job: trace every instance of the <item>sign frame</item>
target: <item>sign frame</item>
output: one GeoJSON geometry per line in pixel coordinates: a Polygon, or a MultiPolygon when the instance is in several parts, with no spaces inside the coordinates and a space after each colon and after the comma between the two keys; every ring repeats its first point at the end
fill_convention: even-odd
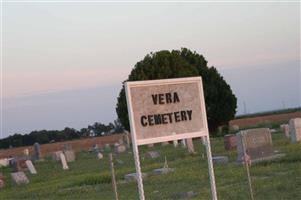
{"type": "Polygon", "coordinates": [[[199,77],[164,79],[155,80],[139,81],[125,81],[125,91],[129,118],[133,151],[134,155],[137,179],[138,184],[139,196],[140,200],[145,200],[140,162],[138,146],[148,144],[162,142],[184,139],[190,138],[201,137],[204,145],[205,145],[207,154],[209,175],[210,176],[211,190],[213,200],[217,200],[214,172],[213,167],[209,134],[206,111],[205,106],[205,102],[203,88],[202,79],[199,75],[199,77]],[[182,133],[165,136],[152,138],[144,139],[137,140],[136,129],[134,119],[134,113],[132,103],[131,88],[134,87],[152,86],[174,84],[180,84],[182,83],[198,83],[198,89],[200,97],[202,120],[203,125],[204,125],[203,129],[195,132],[187,133],[182,133]]]}

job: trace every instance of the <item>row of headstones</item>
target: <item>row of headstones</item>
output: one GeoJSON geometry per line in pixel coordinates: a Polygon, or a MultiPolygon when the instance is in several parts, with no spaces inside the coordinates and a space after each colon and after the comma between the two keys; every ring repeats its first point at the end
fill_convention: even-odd
{"type": "MultiPolygon", "coordinates": [[[[271,130],[268,128],[259,128],[257,129],[250,129],[241,131],[236,134],[229,134],[224,136],[224,145],[226,150],[238,149],[237,150],[238,155],[237,160],[238,162],[242,162],[245,155],[249,156],[250,162],[255,162],[263,160],[270,159],[278,158],[283,156],[283,154],[277,154],[273,149],[272,139],[271,134],[271,130]]],[[[282,130],[286,137],[290,137],[293,143],[301,141],[301,118],[290,119],[289,124],[284,124],[280,126],[282,130]]]]}
{"type": "MultiPolygon", "coordinates": [[[[29,154],[29,150],[24,148],[23,152],[23,156],[18,156],[14,158],[8,159],[4,159],[8,161],[8,165],[11,167],[13,172],[11,174],[12,182],[17,185],[30,183],[28,178],[24,172],[28,170],[31,174],[37,174],[37,171],[34,166],[31,160],[31,159],[37,161],[42,159],[41,149],[39,144],[35,142],[33,149],[33,154],[31,157],[29,154]]],[[[69,144],[64,144],[64,146],[63,151],[57,151],[52,154],[52,159],[56,161],[61,161],[63,169],[65,170],[69,169],[68,164],[66,163],[75,161],[75,155],[74,151],[71,150],[71,145],[69,144]]],[[[0,188],[3,188],[5,184],[4,180],[4,176],[0,174],[0,188]]]]}

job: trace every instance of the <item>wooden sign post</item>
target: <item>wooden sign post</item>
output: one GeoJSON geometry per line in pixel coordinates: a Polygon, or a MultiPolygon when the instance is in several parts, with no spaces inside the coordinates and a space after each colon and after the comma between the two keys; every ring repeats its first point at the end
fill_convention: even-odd
{"type": "Polygon", "coordinates": [[[212,195],[212,199],[217,200],[214,174],[208,128],[202,82],[201,77],[194,77],[190,78],[184,78],[143,81],[126,82],[125,87],[128,111],[131,131],[132,143],[134,155],[137,177],[140,200],[145,200],[140,164],[138,146],[142,145],[190,138],[201,137],[206,141],[206,146],[212,195]]]}

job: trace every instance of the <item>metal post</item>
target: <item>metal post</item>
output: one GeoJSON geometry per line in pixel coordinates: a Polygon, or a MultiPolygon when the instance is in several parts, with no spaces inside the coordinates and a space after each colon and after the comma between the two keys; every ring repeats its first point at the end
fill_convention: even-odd
{"type": "Polygon", "coordinates": [[[217,200],[216,186],[215,182],[215,178],[213,164],[212,159],[211,148],[209,136],[203,136],[206,137],[206,143],[205,143],[207,155],[209,172],[210,182],[211,186],[212,200],[217,200]]]}
{"type": "Polygon", "coordinates": [[[249,188],[251,200],[254,200],[252,185],[250,173],[249,169],[249,165],[247,159],[246,160],[247,156],[245,146],[245,139],[244,135],[245,135],[243,132],[241,136],[242,140],[242,144],[244,156],[243,158],[244,164],[246,168],[247,175],[249,188]]]}
{"type": "Polygon", "coordinates": [[[145,200],[143,184],[142,179],[142,175],[141,171],[139,155],[138,147],[135,143],[133,146],[133,147],[134,156],[136,171],[138,186],[139,194],[139,199],[141,200],[145,200]]]}
{"type": "Polygon", "coordinates": [[[113,189],[115,197],[115,200],[118,200],[117,186],[115,177],[115,173],[113,159],[112,153],[109,153],[109,159],[111,172],[112,182],[113,189]]]}

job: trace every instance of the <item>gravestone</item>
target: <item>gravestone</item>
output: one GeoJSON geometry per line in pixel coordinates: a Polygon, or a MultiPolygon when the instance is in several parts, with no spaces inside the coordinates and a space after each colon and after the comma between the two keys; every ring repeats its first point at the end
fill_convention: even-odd
{"type": "Polygon", "coordinates": [[[150,148],[154,147],[154,144],[149,144],[147,145],[149,149],[150,148]]]}
{"type": "Polygon", "coordinates": [[[178,140],[174,140],[173,143],[174,147],[177,147],[178,145],[178,140]]]}
{"type": "Polygon", "coordinates": [[[2,173],[0,173],[0,190],[4,188],[5,184],[5,182],[4,177],[2,173]]]}
{"type": "Polygon", "coordinates": [[[289,128],[289,124],[282,124],[280,127],[282,131],[287,138],[290,138],[289,128]]]}
{"type": "Polygon", "coordinates": [[[29,156],[29,149],[27,148],[23,150],[24,157],[25,156],[29,156]]]}
{"type": "Polygon", "coordinates": [[[26,160],[22,158],[16,158],[12,159],[10,163],[13,171],[14,172],[26,171],[28,169],[26,164],[26,160]]]}
{"type": "MultiPolygon", "coordinates": [[[[137,174],[135,173],[129,173],[131,174],[126,174],[124,177],[125,181],[128,182],[136,180],[137,182],[137,174]]],[[[142,173],[142,178],[146,178],[147,176],[147,174],[146,173],[142,173]]]]}
{"type": "Polygon", "coordinates": [[[71,144],[64,144],[63,147],[63,151],[67,151],[72,150],[72,148],[71,144]]]}
{"type": "Polygon", "coordinates": [[[213,163],[216,164],[227,164],[229,160],[230,159],[226,156],[213,156],[212,159],[213,163]]]}
{"type": "Polygon", "coordinates": [[[248,155],[250,156],[250,160],[253,162],[273,158],[274,154],[272,143],[271,133],[269,128],[258,128],[256,129],[250,129],[242,131],[240,131],[237,135],[237,148],[238,154],[237,161],[241,163],[243,160],[244,153],[243,148],[243,141],[245,145],[245,150],[248,155]]]}
{"type": "Polygon", "coordinates": [[[183,192],[177,193],[171,196],[171,199],[173,200],[188,199],[193,198],[191,197],[195,197],[199,194],[198,193],[193,191],[189,191],[187,192],[183,192]]]}
{"type": "Polygon", "coordinates": [[[99,152],[97,153],[97,157],[99,160],[103,159],[103,154],[99,152]]]}
{"type": "Polygon", "coordinates": [[[163,142],[162,141],[161,146],[165,146],[169,145],[169,142],[163,142]]]}
{"type": "Polygon", "coordinates": [[[33,160],[40,160],[41,158],[41,148],[39,143],[35,143],[34,145],[33,160]]]}
{"type": "Polygon", "coordinates": [[[67,162],[64,154],[62,153],[60,153],[60,158],[62,165],[62,166],[64,170],[68,170],[69,168],[67,164],[67,162]]]}
{"type": "Polygon", "coordinates": [[[27,166],[27,167],[29,170],[31,174],[37,174],[37,172],[34,166],[35,165],[33,165],[31,160],[26,160],[25,162],[27,166]]]}
{"type": "Polygon", "coordinates": [[[9,160],[6,158],[2,159],[0,159],[0,167],[5,167],[9,165],[9,160]]]}
{"type": "MultiPolygon", "coordinates": [[[[173,143],[174,147],[178,147],[178,140],[173,140],[173,143]]],[[[176,135],[176,133],[172,133],[172,135],[176,135]]]]}
{"type": "Polygon", "coordinates": [[[64,154],[67,162],[74,162],[76,158],[75,152],[72,150],[71,150],[64,151],[64,154]]]}
{"type": "Polygon", "coordinates": [[[130,135],[129,137],[130,133],[127,131],[126,130],[124,135],[127,147],[130,148],[130,135]]]}
{"type": "Polygon", "coordinates": [[[153,172],[154,175],[159,175],[166,174],[172,172],[174,172],[174,168],[170,168],[166,167],[168,168],[162,167],[164,168],[154,169],[153,172]]]}
{"type": "Polygon", "coordinates": [[[13,172],[15,173],[11,173],[12,182],[17,185],[26,184],[30,183],[29,182],[28,178],[27,177],[24,172],[13,172]]]}
{"type": "Polygon", "coordinates": [[[111,152],[111,148],[110,144],[105,144],[104,151],[107,152],[111,152]]]}
{"type": "Polygon", "coordinates": [[[239,126],[237,125],[232,125],[230,128],[230,130],[235,131],[239,131],[239,126]]]}
{"type": "Polygon", "coordinates": [[[290,132],[291,140],[293,143],[300,141],[301,141],[301,118],[294,118],[296,119],[291,119],[289,122],[289,128],[290,132]]]}
{"type": "Polygon", "coordinates": [[[182,147],[186,148],[187,147],[186,142],[186,140],[184,139],[182,139],[181,142],[182,147]]]}
{"type": "Polygon", "coordinates": [[[186,142],[187,148],[189,153],[195,153],[194,145],[193,142],[192,138],[188,138],[187,140],[186,138],[186,142]]]}
{"type": "Polygon", "coordinates": [[[118,153],[124,153],[126,150],[126,146],[123,144],[119,144],[115,146],[115,152],[118,153]]]}
{"type": "Polygon", "coordinates": [[[60,154],[64,152],[60,151],[55,151],[57,152],[53,152],[52,155],[52,160],[55,161],[60,161],[60,154]]]}
{"type": "Polygon", "coordinates": [[[92,151],[98,153],[100,152],[100,149],[98,144],[94,144],[92,147],[92,151]]]}
{"type": "Polygon", "coordinates": [[[224,136],[224,144],[225,150],[231,150],[236,149],[237,143],[237,139],[235,134],[228,134],[224,136]]]}
{"type": "Polygon", "coordinates": [[[149,158],[154,159],[160,157],[160,153],[156,151],[150,151],[146,153],[146,157],[149,158]]]}

